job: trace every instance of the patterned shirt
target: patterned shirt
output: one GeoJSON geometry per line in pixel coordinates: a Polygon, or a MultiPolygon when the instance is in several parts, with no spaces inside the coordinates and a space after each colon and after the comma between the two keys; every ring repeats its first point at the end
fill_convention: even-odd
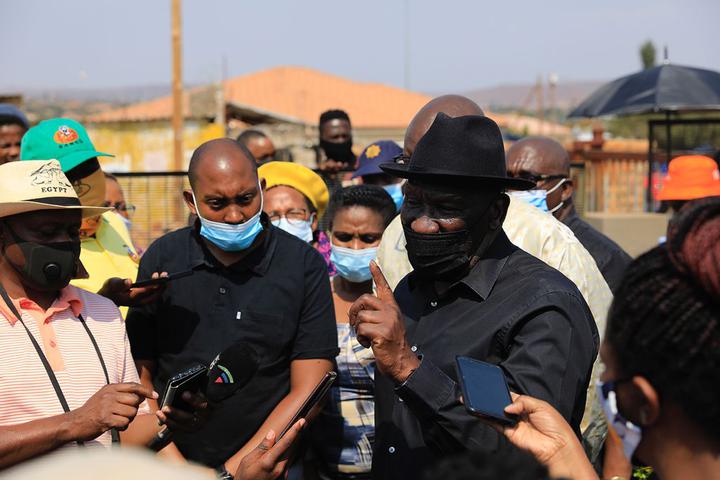
{"type": "Polygon", "coordinates": [[[331,278],[336,275],[336,270],[334,265],[331,260],[331,242],[328,236],[324,231],[319,231],[317,238],[317,243],[315,248],[322,256],[328,268],[328,274],[331,278]]]}
{"type": "Polygon", "coordinates": [[[372,463],[372,452],[375,434],[374,383],[374,373],[375,363],[372,351],[361,346],[349,324],[337,324],[340,352],[336,359],[337,363],[338,378],[330,392],[329,397],[318,417],[313,424],[313,443],[323,465],[330,473],[361,474],[370,472],[372,463]]]}
{"type": "MultiPolygon", "coordinates": [[[[78,314],[83,316],[101,351],[111,383],[140,382],[132,357],[124,323],[116,306],[108,299],[72,286],[66,286],[49,309],[45,311],[33,301],[26,298],[13,299],[14,307],[21,313],[23,321],[45,353],[71,410],[79,408],[94,394],[107,383],[99,359],[88,335],[78,319],[78,314]]],[[[62,407],[39,357],[25,329],[0,298],[0,425],[19,424],[64,413],[62,407]]],[[[84,444],[110,447],[111,435],[107,432],[84,444]]],[[[139,408],[139,413],[150,413],[146,401],[139,408]]]]}

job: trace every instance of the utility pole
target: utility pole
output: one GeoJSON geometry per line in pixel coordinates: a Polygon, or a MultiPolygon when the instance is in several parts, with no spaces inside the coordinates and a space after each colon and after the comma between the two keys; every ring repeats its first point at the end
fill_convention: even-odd
{"type": "Polygon", "coordinates": [[[556,105],[556,90],[558,82],[558,75],[554,73],[551,73],[548,78],[549,90],[549,117],[550,121],[558,123],[556,105]]]}
{"type": "Polygon", "coordinates": [[[544,115],[543,92],[543,82],[542,77],[540,74],[537,78],[536,89],[536,102],[537,116],[540,122],[539,134],[543,136],[545,128],[544,115]]]}
{"type": "Polygon", "coordinates": [[[183,123],[182,64],[181,0],[171,0],[172,20],[171,30],[172,50],[172,90],[173,106],[172,117],[173,139],[173,166],[175,171],[183,171],[183,154],[182,145],[183,123]]]}
{"type": "Polygon", "coordinates": [[[404,63],[404,87],[407,91],[410,87],[410,36],[409,13],[409,0],[405,0],[404,3],[404,63]]]}

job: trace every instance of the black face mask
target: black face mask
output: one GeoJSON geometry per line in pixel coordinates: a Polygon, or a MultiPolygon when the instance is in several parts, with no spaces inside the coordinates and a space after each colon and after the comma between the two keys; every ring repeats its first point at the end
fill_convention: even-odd
{"type": "Polygon", "coordinates": [[[329,159],[348,164],[348,168],[354,165],[356,158],[352,150],[352,138],[347,141],[342,143],[334,143],[322,140],[320,140],[320,146],[323,150],[328,158],[329,159]]]}
{"type": "Polygon", "coordinates": [[[22,240],[10,228],[6,228],[13,236],[15,243],[20,249],[25,259],[24,266],[20,267],[9,261],[12,266],[20,273],[26,285],[38,291],[57,291],[67,286],[77,272],[80,253],[80,241],[57,242],[43,244],[22,240]]]}
{"type": "Polygon", "coordinates": [[[469,268],[472,239],[468,230],[462,230],[454,232],[446,232],[430,234],[423,234],[415,232],[412,228],[403,225],[407,246],[408,258],[417,275],[425,279],[440,280],[452,280],[460,278],[466,274],[469,268]]]}

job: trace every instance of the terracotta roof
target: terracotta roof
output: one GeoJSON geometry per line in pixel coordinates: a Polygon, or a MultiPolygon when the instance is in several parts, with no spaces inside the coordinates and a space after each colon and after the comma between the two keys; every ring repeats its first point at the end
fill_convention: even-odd
{"type": "MultiPolygon", "coordinates": [[[[323,111],[338,108],[347,111],[355,128],[405,128],[414,115],[432,97],[381,84],[357,82],[304,67],[277,67],[224,81],[225,102],[273,113],[308,124],[315,125],[323,111]]],[[[171,96],[158,99],[104,112],[90,117],[90,122],[139,121],[170,119],[172,108],[171,96]]],[[[201,89],[190,89],[184,96],[184,112],[187,117],[190,94],[201,89]]]]}

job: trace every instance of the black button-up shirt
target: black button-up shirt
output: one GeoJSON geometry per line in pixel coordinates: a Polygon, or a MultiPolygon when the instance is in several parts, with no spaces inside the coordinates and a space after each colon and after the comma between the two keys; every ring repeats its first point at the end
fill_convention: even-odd
{"type": "Polygon", "coordinates": [[[484,256],[465,278],[455,284],[442,296],[436,296],[434,288],[411,273],[400,282],[395,291],[395,297],[404,315],[407,339],[421,358],[421,364],[401,386],[376,373],[376,441],[373,460],[373,477],[377,479],[418,479],[425,468],[441,457],[470,448],[491,451],[507,447],[508,443],[496,430],[469,414],[459,400],[460,393],[455,368],[455,356],[462,355],[497,364],[503,369],[511,390],[543,399],[555,406],[577,431],[584,410],[586,393],[593,363],[599,349],[599,338],[594,320],[582,296],[573,283],[557,271],[513,245],[502,231],[484,256]]]}
{"type": "Polygon", "coordinates": [[[153,384],[161,394],[169,377],[196,363],[208,364],[220,352],[237,341],[247,341],[254,346],[260,357],[260,367],[250,383],[216,409],[205,427],[196,434],[175,434],[174,441],[187,458],[211,466],[217,466],[235,453],[250,439],[273,409],[290,390],[290,361],[298,359],[334,359],[338,352],[334,310],[326,265],[319,253],[306,243],[270,225],[263,213],[264,237],[249,255],[229,268],[220,264],[207,249],[195,228],[185,228],[165,235],[150,246],[141,261],[137,280],[147,279],[156,271],[178,272],[194,269],[193,275],[170,282],[158,303],[130,310],[126,322],[134,359],[158,362],[153,384]]]}
{"type": "Polygon", "coordinates": [[[610,289],[614,294],[619,286],[627,266],[631,263],[632,259],[619,245],[586,222],[581,219],[573,208],[568,216],[562,221],[567,225],[593,258],[602,274],[610,289]]]}

